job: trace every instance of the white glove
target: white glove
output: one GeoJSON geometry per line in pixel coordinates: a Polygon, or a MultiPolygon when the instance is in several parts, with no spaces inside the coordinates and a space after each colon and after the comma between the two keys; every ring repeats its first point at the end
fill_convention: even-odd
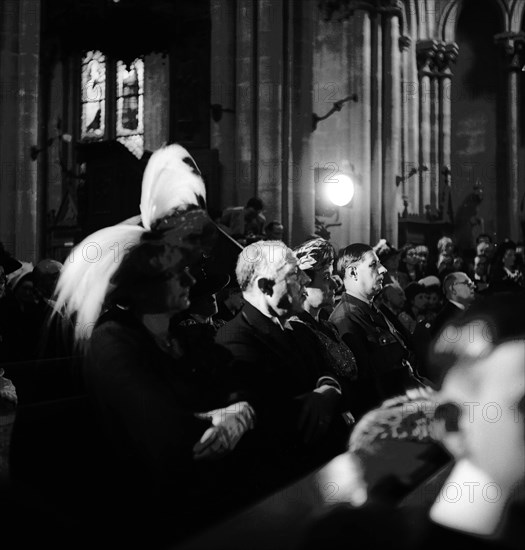
{"type": "Polygon", "coordinates": [[[243,401],[223,408],[196,414],[197,417],[204,419],[211,419],[213,426],[207,429],[199,441],[193,448],[195,460],[217,458],[233,450],[236,446],[244,433],[254,427],[255,414],[250,404],[243,401]]]}
{"type": "Polygon", "coordinates": [[[4,369],[0,367],[0,399],[5,399],[11,402],[16,405],[17,403],[17,396],[15,387],[11,380],[4,378],[4,369]]]}

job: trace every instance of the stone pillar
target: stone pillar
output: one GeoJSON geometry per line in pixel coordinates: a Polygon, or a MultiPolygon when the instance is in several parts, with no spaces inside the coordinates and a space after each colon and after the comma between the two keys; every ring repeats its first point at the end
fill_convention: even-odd
{"type": "Polygon", "coordinates": [[[312,166],[312,124],[313,44],[313,22],[317,7],[315,0],[295,0],[286,5],[286,16],[284,20],[287,27],[283,29],[288,54],[283,82],[283,103],[284,107],[283,118],[283,175],[282,179],[283,189],[283,214],[282,218],[287,234],[288,243],[292,246],[299,244],[314,232],[315,206],[315,189],[312,166]]]}
{"type": "Polygon", "coordinates": [[[236,52],[236,82],[235,153],[236,162],[235,181],[230,183],[236,187],[236,204],[244,205],[248,199],[257,193],[257,167],[258,159],[257,154],[256,117],[257,69],[256,58],[256,11],[257,7],[252,0],[238,0],[236,18],[237,37],[236,52]]]}
{"type": "Polygon", "coordinates": [[[402,95],[401,99],[404,117],[403,124],[404,138],[402,176],[403,180],[402,187],[402,193],[409,205],[413,213],[419,213],[420,197],[420,189],[419,182],[416,176],[419,163],[419,101],[420,93],[418,79],[417,65],[415,61],[416,55],[415,42],[405,36],[400,39],[400,46],[403,52],[403,72],[402,95]]]}
{"type": "Polygon", "coordinates": [[[10,252],[20,259],[36,262],[42,253],[43,205],[43,195],[38,176],[38,161],[31,159],[31,146],[42,146],[38,126],[39,92],[40,16],[40,0],[4,0],[0,5],[0,63],[1,71],[0,118],[2,125],[0,136],[0,238],[10,252]]]}
{"type": "Polygon", "coordinates": [[[436,215],[439,205],[440,162],[440,114],[439,81],[436,75],[430,79],[431,114],[430,112],[430,126],[431,130],[430,141],[431,146],[430,149],[430,202],[432,215],[436,215]]]}
{"type": "Polygon", "coordinates": [[[352,42],[356,56],[352,61],[353,85],[358,98],[358,106],[352,121],[350,137],[350,143],[351,151],[348,156],[354,166],[355,192],[352,207],[353,212],[350,221],[350,232],[349,239],[346,244],[353,242],[370,242],[370,235],[371,189],[373,185],[381,187],[382,181],[372,182],[371,177],[371,106],[372,90],[371,73],[372,69],[371,56],[372,52],[371,43],[371,20],[369,11],[357,10],[352,19],[352,31],[354,35],[352,42]]]}
{"type": "Polygon", "coordinates": [[[396,247],[398,234],[397,227],[398,214],[397,207],[397,178],[400,172],[401,119],[401,89],[400,66],[399,33],[399,19],[397,15],[387,14],[385,24],[385,70],[384,74],[385,80],[384,89],[384,135],[383,152],[384,156],[383,199],[383,236],[396,247]]]}
{"type": "Polygon", "coordinates": [[[452,87],[452,76],[451,65],[456,61],[459,49],[455,43],[449,43],[444,45],[444,52],[443,65],[440,72],[440,110],[441,114],[440,119],[441,137],[440,154],[440,162],[442,169],[447,166],[451,166],[451,109],[452,87]]]}
{"type": "Polygon", "coordinates": [[[518,171],[519,131],[519,86],[520,72],[524,63],[520,60],[520,55],[524,48],[525,42],[525,32],[519,33],[501,33],[495,37],[496,43],[502,46],[504,51],[507,73],[507,93],[506,104],[507,108],[506,137],[507,148],[506,153],[506,166],[507,194],[508,200],[507,204],[508,222],[506,228],[507,236],[516,241],[520,238],[519,215],[519,175],[518,171]]]}
{"type": "Polygon", "coordinates": [[[169,61],[168,56],[156,53],[152,53],[145,56],[144,65],[144,96],[149,99],[144,103],[144,150],[155,151],[169,141],[169,61]]]}
{"type": "Polygon", "coordinates": [[[235,163],[235,113],[231,112],[235,110],[235,21],[236,9],[235,0],[212,0],[210,4],[211,20],[211,42],[213,46],[211,53],[211,91],[210,104],[218,105],[229,111],[223,111],[220,120],[214,120],[210,117],[210,148],[218,150],[221,167],[221,187],[220,194],[222,207],[237,204],[237,197],[235,191],[236,170],[235,163]]]}
{"type": "MultiPolygon", "coordinates": [[[[383,73],[383,41],[382,16],[377,13],[372,16],[371,23],[371,39],[372,53],[371,57],[372,69],[372,79],[378,84],[372,87],[371,92],[371,169],[370,210],[370,243],[375,244],[382,236],[382,216],[383,198],[382,194],[383,172],[383,106],[382,95],[383,73]]],[[[389,43],[384,45],[388,52],[389,43]]]]}
{"type": "MultiPolygon", "coordinates": [[[[441,169],[440,171],[443,176],[442,184],[440,190],[440,203],[444,197],[448,194],[446,189],[450,184],[451,156],[451,109],[452,87],[452,76],[451,65],[456,61],[459,50],[456,43],[449,43],[443,45],[444,53],[440,70],[440,89],[439,93],[440,109],[440,119],[439,123],[440,131],[440,149],[439,161],[441,169]]],[[[442,216],[446,216],[447,204],[440,204],[443,209],[442,216]]]]}
{"type": "Polygon", "coordinates": [[[420,214],[424,214],[426,206],[432,204],[432,193],[430,171],[431,171],[432,153],[431,149],[432,141],[432,129],[431,122],[432,104],[432,81],[434,77],[434,61],[437,51],[437,42],[433,40],[418,41],[416,53],[417,53],[419,84],[419,95],[420,143],[419,167],[420,177],[420,199],[419,210],[420,214]]]}
{"type": "Polygon", "coordinates": [[[280,220],[282,216],[282,167],[281,162],[282,154],[283,74],[282,60],[283,56],[283,3],[278,0],[258,0],[257,5],[257,61],[258,73],[257,134],[258,160],[256,168],[257,174],[257,194],[264,202],[268,221],[272,219],[280,220]]]}

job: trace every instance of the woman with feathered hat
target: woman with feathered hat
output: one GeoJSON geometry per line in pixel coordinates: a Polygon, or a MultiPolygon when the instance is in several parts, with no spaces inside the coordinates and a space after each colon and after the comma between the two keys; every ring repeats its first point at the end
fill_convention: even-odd
{"type": "MultiPolygon", "coordinates": [[[[87,389],[124,474],[132,472],[133,489],[148,500],[147,509],[188,512],[184,519],[171,527],[176,534],[178,525],[183,531],[217,511],[212,506],[222,461],[211,462],[203,460],[222,457],[233,449],[243,434],[253,426],[253,412],[250,406],[222,388],[217,379],[207,379],[196,372],[179,342],[171,337],[168,327],[172,316],[188,308],[190,287],[196,282],[187,268],[212,246],[215,233],[214,225],[205,212],[205,186],[196,165],[186,150],[176,144],[154,152],[144,173],[141,203],[141,225],[125,223],[99,230],[79,244],[66,260],[57,287],[56,311],[65,311],[74,319],[76,342],[86,353],[84,372],[87,389]],[[200,516],[192,514],[198,504],[200,516]]],[[[224,502],[224,494],[219,494],[219,501],[224,502]]]]}

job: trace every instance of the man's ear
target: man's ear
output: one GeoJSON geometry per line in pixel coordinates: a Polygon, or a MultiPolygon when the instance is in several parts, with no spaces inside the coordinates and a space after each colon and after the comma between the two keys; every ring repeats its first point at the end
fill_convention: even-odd
{"type": "Polygon", "coordinates": [[[262,293],[272,297],[273,294],[273,287],[275,283],[276,282],[272,280],[267,278],[260,278],[257,282],[258,287],[262,293]]]}

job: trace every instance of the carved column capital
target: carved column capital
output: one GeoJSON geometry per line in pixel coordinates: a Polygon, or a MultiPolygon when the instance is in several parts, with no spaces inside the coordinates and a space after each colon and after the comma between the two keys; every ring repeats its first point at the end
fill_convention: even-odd
{"type": "Polygon", "coordinates": [[[459,52],[458,45],[454,42],[449,43],[442,43],[444,55],[443,61],[442,72],[449,73],[451,72],[451,66],[456,62],[459,52]]]}
{"type": "Polygon", "coordinates": [[[439,45],[438,41],[430,39],[431,40],[418,41],[416,45],[416,55],[418,71],[420,76],[425,75],[432,76],[435,72],[437,59],[439,52],[439,45]]]}
{"type": "Polygon", "coordinates": [[[525,32],[503,32],[505,33],[500,33],[494,36],[495,43],[502,48],[508,63],[507,68],[512,71],[515,70],[521,70],[522,64],[520,58],[525,50],[525,32]]]}
{"type": "Polygon", "coordinates": [[[451,74],[451,65],[456,61],[459,51],[459,49],[456,43],[447,43],[435,40],[424,40],[417,43],[416,48],[416,52],[418,68],[420,75],[439,76],[446,76],[451,74]]]}
{"type": "Polygon", "coordinates": [[[409,47],[411,43],[411,39],[409,36],[403,35],[399,37],[399,47],[401,52],[406,51],[409,47]]]}

